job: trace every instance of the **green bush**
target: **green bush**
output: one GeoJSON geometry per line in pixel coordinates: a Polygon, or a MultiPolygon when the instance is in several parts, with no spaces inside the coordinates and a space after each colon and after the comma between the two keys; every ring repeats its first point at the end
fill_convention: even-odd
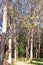
{"type": "Polygon", "coordinates": [[[18,44],[19,42],[18,46],[19,54],[22,58],[23,55],[24,57],[26,53],[26,48],[25,50],[27,41],[28,37],[27,39],[26,35],[19,35],[18,40],[18,44]]]}

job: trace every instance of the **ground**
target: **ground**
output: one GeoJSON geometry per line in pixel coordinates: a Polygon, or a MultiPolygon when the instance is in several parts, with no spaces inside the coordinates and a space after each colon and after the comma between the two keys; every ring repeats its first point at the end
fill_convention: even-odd
{"type": "MultiPolygon", "coordinates": [[[[43,59],[36,59],[31,62],[33,63],[28,62],[30,61],[28,60],[23,59],[25,60],[22,59],[21,61],[21,59],[20,59],[15,62],[14,60],[13,63],[10,65],[43,65],[43,59]]],[[[3,65],[7,65],[9,64],[5,61],[7,60],[5,60],[3,65]]]]}
{"type": "Polygon", "coordinates": [[[33,60],[32,63],[29,63],[29,61],[19,61],[14,65],[43,65],[43,60],[33,60]]]}
{"type": "Polygon", "coordinates": [[[27,63],[22,61],[18,61],[15,65],[30,65],[27,63]]]}

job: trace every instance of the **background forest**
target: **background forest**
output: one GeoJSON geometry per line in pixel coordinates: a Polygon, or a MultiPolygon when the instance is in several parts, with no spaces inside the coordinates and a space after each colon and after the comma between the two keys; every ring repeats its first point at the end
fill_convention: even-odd
{"type": "Polygon", "coordinates": [[[2,57],[2,61],[0,63],[3,63],[3,59],[10,64],[13,62],[11,62],[13,58],[14,61],[16,61],[21,58],[25,58],[29,60],[31,63],[33,60],[34,59],[40,59],[41,58],[42,60],[43,56],[43,0],[0,0],[0,44],[1,42],[0,47],[1,45],[0,50],[0,57],[1,55],[0,59],[0,61],[2,57]]]}

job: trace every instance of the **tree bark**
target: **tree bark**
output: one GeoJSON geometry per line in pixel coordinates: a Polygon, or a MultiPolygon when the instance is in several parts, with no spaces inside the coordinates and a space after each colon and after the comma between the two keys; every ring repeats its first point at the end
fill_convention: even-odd
{"type": "Polygon", "coordinates": [[[26,57],[28,60],[29,57],[29,38],[26,46],[26,57]]]}
{"type": "Polygon", "coordinates": [[[3,19],[2,30],[2,38],[1,47],[1,51],[0,56],[1,54],[0,61],[0,65],[3,65],[3,61],[4,55],[4,46],[6,33],[7,25],[7,8],[6,1],[4,1],[3,4],[3,19]]]}
{"type": "Polygon", "coordinates": [[[9,38],[9,55],[8,60],[8,64],[11,64],[11,46],[12,40],[13,39],[9,38]]]}
{"type": "Polygon", "coordinates": [[[35,29],[32,29],[31,36],[31,44],[30,55],[30,59],[32,62],[33,58],[33,30],[35,29]]]}
{"type": "Polygon", "coordinates": [[[14,39],[14,58],[15,60],[13,61],[16,61],[17,55],[16,57],[17,51],[16,46],[17,48],[16,43],[16,36],[14,39]]]}
{"type": "Polygon", "coordinates": [[[28,46],[26,46],[26,57],[28,60],[29,55],[28,57],[28,46]]]}

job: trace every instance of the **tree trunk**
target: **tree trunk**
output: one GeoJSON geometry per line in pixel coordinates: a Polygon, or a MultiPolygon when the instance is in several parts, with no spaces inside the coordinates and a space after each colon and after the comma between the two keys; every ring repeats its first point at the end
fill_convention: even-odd
{"type": "Polygon", "coordinates": [[[2,38],[1,47],[1,51],[0,56],[1,54],[0,61],[0,65],[3,65],[3,61],[4,53],[4,48],[5,38],[7,25],[7,8],[5,0],[3,3],[3,20],[2,31],[2,38]]]}
{"type": "Polygon", "coordinates": [[[16,53],[17,56],[17,60],[18,58],[18,41],[17,43],[17,48],[16,46],[17,50],[17,55],[16,53]]]}
{"type": "Polygon", "coordinates": [[[40,57],[40,43],[39,45],[39,59],[40,57]]]}
{"type": "Polygon", "coordinates": [[[28,46],[26,46],[26,57],[28,60],[29,55],[28,57],[28,46]]]}
{"type": "Polygon", "coordinates": [[[17,55],[17,51],[16,46],[17,48],[16,43],[16,36],[14,39],[14,57],[16,62],[16,56],[17,58],[16,53],[17,55]]]}
{"type": "Polygon", "coordinates": [[[32,62],[33,56],[33,30],[32,28],[31,37],[31,44],[30,55],[30,59],[32,62]]]}
{"type": "Polygon", "coordinates": [[[37,51],[37,47],[36,50],[36,59],[38,56],[37,51]]]}
{"type": "Polygon", "coordinates": [[[13,39],[9,38],[9,55],[8,60],[8,64],[11,64],[11,46],[12,40],[13,39]]]}
{"type": "Polygon", "coordinates": [[[26,57],[28,60],[29,56],[29,38],[27,43],[26,50],[26,57]]]}

